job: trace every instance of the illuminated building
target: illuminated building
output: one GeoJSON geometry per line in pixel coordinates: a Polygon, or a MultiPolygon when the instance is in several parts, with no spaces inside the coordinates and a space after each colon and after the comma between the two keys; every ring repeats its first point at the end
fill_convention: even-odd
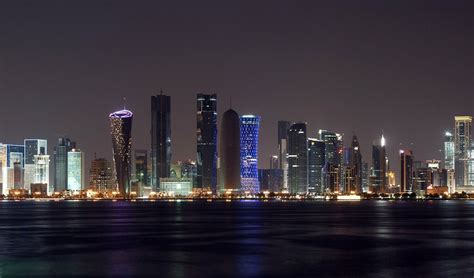
{"type": "Polygon", "coordinates": [[[24,142],[25,151],[24,162],[24,181],[25,189],[30,190],[30,185],[35,182],[35,162],[34,155],[47,155],[47,140],[39,139],[25,139],[24,142]]]}
{"type": "Polygon", "coordinates": [[[74,191],[80,191],[84,189],[84,175],[85,167],[84,169],[85,161],[84,154],[81,150],[73,149],[67,153],[67,190],[74,191]]]}
{"type": "Polygon", "coordinates": [[[467,185],[468,175],[468,162],[469,154],[468,150],[471,146],[471,136],[472,116],[456,116],[455,119],[454,147],[455,166],[456,186],[463,186],[467,185]]]}
{"type": "Polygon", "coordinates": [[[362,178],[361,176],[362,184],[362,188],[363,192],[365,192],[369,191],[369,164],[366,162],[362,162],[362,168],[361,172],[362,178]]]}
{"type": "Polygon", "coordinates": [[[245,192],[257,193],[260,192],[260,188],[258,176],[258,144],[259,136],[260,116],[250,115],[244,115],[240,117],[240,156],[241,164],[240,162],[241,174],[241,190],[245,192]]]}
{"type": "Polygon", "coordinates": [[[148,154],[147,150],[135,150],[134,153],[134,164],[133,162],[134,169],[133,173],[135,178],[133,179],[139,182],[141,186],[144,186],[148,184],[148,154]]]}
{"type": "Polygon", "coordinates": [[[117,186],[117,191],[125,197],[128,197],[130,192],[130,167],[131,137],[133,114],[130,110],[121,110],[112,113],[109,115],[113,148],[114,170],[115,181],[117,186]]]}
{"type": "Polygon", "coordinates": [[[357,137],[354,133],[352,140],[352,141],[349,160],[349,165],[355,167],[355,172],[354,189],[350,191],[354,191],[357,193],[361,193],[363,192],[362,183],[362,156],[359,142],[357,137]]]}
{"type": "Polygon", "coordinates": [[[278,121],[278,134],[279,164],[279,168],[283,170],[283,180],[282,187],[279,191],[288,191],[288,161],[287,157],[288,151],[288,132],[292,123],[288,121],[278,121]]]}
{"type": "Polygon", "coordinates": [[[382,134],[381,140],[379,145],[373,145],[372,150],[372,165],[371,182],[370,191],[378,193],[385,193],[387,190],[386,182],[386,178],[387,166],[386,168],[387,161],[385,147],[385,139],[382,134]]]}
{"type": "MultiPolygon", "coordinates": [[[[325,142],[325,163],[331,165],[333,169],[337,169],[339,171],[339,175],[338,182],[343,178],[343,163],[342,159],[343,153],[343,136],[340,134],[321,129],[318,131],[319,139],[325,142]]],[[[329,177],[325,177],[322,181],[326,181],[330,180],[329,177]]],[[[329,186],[325,185],[323,186],[327,188],[329,186]]],[[[328,165],[327,169],[331,168],[328,165]]]]}
{"type": "Polygon", "coordinates": [[[342,189],[343,193],[349,194],[354,193],[358,193],[358,190],[356,185],[357,173],[357,169],[355,165],[345,165],[343,169],[343,186],[341,186],[341,191],[342,189]]]}
{"type": "Polygon", "coordinates": [[[340,171],[337,165],[326,163],[326,164],[323,170],[325,182],[324,181],[325,188],[326,193],[331,193],[340,192],[341,188],[340,171]]]}
{"type": "Polygon", "coordinates": [[[281,185],[283,181],[283,171],[284,170],[276,168],[278,169],[259,169],[259,175],[258,173],[259,178],[260,188],[261,192],[266,192],[264,191],[273,192],[279,192],[281,185]]]}
{"type": "Polygon", "coordinates": [[[1,193],[7,196],[9,190],[16,189],[23,189],[24,187],[24,145],[6,144],[0,144],[0,181],[3,186],[1,193]]]}
{"type": "Polygon", "coordinates": [[[196,181],[197,173],[196,161],[189,160],[180,163],[181,167],[182,178],[188,178],[192,180],[193,189],[196,181]]]}
{"type": "Polygon", "coordinates": [[[151,96],[151,150],[152,172],[151,185],[153,190],[158,190],[160,178],[164,178],[169,176],[172,152],[171,151],[171,100],[170,96],[164,95],[162,91],[161,94],[155,96],[151,96]]]}
{"type": "Polygon", "coordinates": [[[307,134],[307,127],[306,123],[296,123],[292,125],[288,131],[288,153],[287,157],[289,166],[288,173],[288,189],[291,194],[306,194],[308,190],[308,157],[307,134]]]}
{"type": "Polygon", "coordinates": [[[67,168],[68,160],[67,162],[68,156],[68,152],[75,148],[76,144],[66,137],[59,137],[58,140],[58,145],[54,149],[53,161],[54,163],[54,192],[61,192],[67,189],[67,174],[68,170],[67,168]]]}
{"type": "Polygon", "coordinates": [[[217,94],[197,94],[197,172],[196,187],[205,190],[210,190],[215,194],[217,190],[217,94]]]}
{"type": "Polygon", "coordinates": [[[270,158],[270,169],[280,169],[278,156],[276,155],[271,155],[270,158]]]}
{"type": "Polygon", "coordinates": [[[400,150],[400,171],[401,169],[400,176],[400,188],[401,192],[409,192],[413,191],[413,174],[414,176],[413,162],[414,158],[413,157],[413,152],[410,150],[400,150]]]}
{"type": "Polygon", "coordinates": [[[454,137],[452,133],[448,131],[445,132],[444,143],[444,168],[448,170],[454,170],[455,158],[455,152],[454,137]]]}
{"type": "Polygon", "coordinates": [[[241,188],[241,166],[240,168],[241,160],[241,134],[240,119],[238,113],[230,108],[223,114],[221,127],[220,156],[220,178],[221,180],[220,185],[222,190],[229,191],[239,191],[241,188]]]}
{"type": "Polygon", "coordinates": [[[35,168],[34,183],[37,184],[45,184],[47,188],[47,190],[51,190],[49,188],[49,164],[50,162],[49,155],[45,155],[41,154],[39,155],[34,155],[34,170],[35,168]]]}
{"type": "Polygon", "coordinates": [[[109,161],[104,158],[96,158],[91,162],[90,175],[90,182],[89,184],[90,188],[98,192],[103,192],[101,193],[107,192],[111,193],[111,192],[116,190],[113,175],[113,170],[112,165],[109,161]]]}
{"type": "Polygon", "coordinates": [[[192,180],[188,178],[160,178],[160,192],[164,193],[169,196],[184,197],[192,195],[192,180]]]}
{"type": "Polygon", "coordinates": [[[324,141],[312,138],[308,138],[308,193],[314,193],[319,194],[323,193],[323,181],[322,183],[323,168],[325,164],[325,143],[324,141]]]}

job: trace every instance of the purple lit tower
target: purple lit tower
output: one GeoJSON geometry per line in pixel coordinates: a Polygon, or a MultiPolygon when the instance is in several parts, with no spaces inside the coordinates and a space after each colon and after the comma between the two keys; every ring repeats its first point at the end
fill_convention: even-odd
{"type": "Polygon", "coordinates": [[[131,142],[131,136],[133,113],[128,110],[121,110],[112,113],[109,115],[113,148],[114,170],[115,178],[117,189],[125,198],[130,194],[130,164],[131,142]]]}

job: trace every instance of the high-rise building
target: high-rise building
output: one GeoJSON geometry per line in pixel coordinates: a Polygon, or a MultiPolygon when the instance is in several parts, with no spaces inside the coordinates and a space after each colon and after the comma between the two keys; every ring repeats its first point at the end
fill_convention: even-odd
{"type": "Polygon", "coordinates": [[[49,181],[49,164],[50,162],[49,155],[45,155],[42,154],[38,155],[34,155],[35,176],[34,181],[35,184],[46,184],[48,189],[49,181]]]}
{"type": "Polygon", "coordinates": [[[267,191],[270,192],[279,192],[281,185],[283,181],[283,170],[281,169],[276,168],[274,169],[259,169],[259,176],[260,190],[263,192],[267,191]]]}
{"type": "Polygon", "coordinates": [[[469,153],[468,151],[471,146],[471,138],[472,116],[456,116],[455,119],[454,147],[455,165],[456,186],[463,186],[467,185],[468,174],[468,163],[469,153]]]}
{"type": "Polygon", "coordinates": [[[114,112],[109,115],[113,147],[114,169],[114,174],[118,192],[126,198],[129,196],[130,190],[130,159],[131,145],[132,141],[131,138],[133,113],[126,109],[114,112]]]}
{"type": "Polygon", "coordinates": [[[113,166],[109,161],[104,158],[95,158],[92,162],[90,172],[90,188],[98,192],[102,192],[103,193],[107,192],[111,193],[111,192],[116,190],[115,183],[113,175],[113,166]]]}
{"type": "Polygon", "coordinates": [[[134,153],[134,162],[133,167],[134,165],[133,173],[136,181],[138,181],[143,186],[148,185],[148,154],[147,150],[135,150],[134,153]]]}
{"type": "Polygon", "coordinates": [[[413,190],[413,178],[414,174],[413,163],[414,159],[412,150],[400,150],[400,163],[401,161],[400,168],[401,172],[400,173],[400,191],[403,192],[412,192],[413,190]]]}
{"type": "Polygon", "coordinates": [[[386,172],[387,171],[386,164],[387,161],[385,147],[385,139],[382,134],[381,140],[379,145],[373,145],[372,152],[372,163],[371,184],[371,188],[370,186],[372,192],[383,193],[387,192],[387,188],[386,183],[387,179],[386,172]]]}
{"type": "Polygon", "coordinates": [[[288,132],[290,127],[292,123],[288,121],[278,121],[278,138],[279,158],[279,168],[283,170],[283,180],[282,187],[279,191],[288,191],[288,161],[287,157],[288,151],[288,132]]]}
{"type": "Polygon", "coordinates": [[[158,190],[159,186],[159,179],[169,177],[172,153],[171,152],[171,97],[166,95],[165,96],[162,91],[161,94],[155,96],[151,96],[151,149],[152,171],[152,190],[158,190]]]}
{"type": "Polygon", "coordinates": [[[36,173],[35,166],[35,160],[34,155],[47,155],[47,140],[39,139],[25,139],[24,142],[25,151],[24,160],[24,184],[26,190],[30,190],[30,185],[35,182],[35,177],[36,173]]]}
{"type": "Polygon", "coordinates": [[[453,134],[449,131],[445,131],[444,144],[444,168],[448,170],[454,170],[455,158],[455,151],[454,138],[453,134]]]}
{"type": "Polygon", "coordinates": [[[306,194],[308,191],[308,157],[307,134],[307,127],[306,123],[296,123],[292,125],[288,131],[288,154],[287,156],[289,169],[288,170],[288,188],[290,193],[295,194],[306,194]]]}
{"type": "Polygon", "coordinates": [[[73,149],[67,153],[67,189],[73,191],[77,192],[85,189],[84,187],[85,167],[85,163],[84,152],[78,149],[73,149]]]}
{"type": "Polygon", "coordinates": [[[245,192],[257,193],[260,192],[260,188],[258,176],[258,142],[259,138],[260,116],[250,115],[244,115],[240,117],[240,157],[241,161],[240,165],[241,171],[241,190],[245,192]]]}
{"type": "Polygon", "coordinates": [[[323,170],[325,163],[325,142],[314,138],[308,138],[308,193],[322,194],[324,190],[323,189],[323,182],[322,180],[323,170]]]}
{"type": "Polygon", "coordinates": [[[351,154],[350,165],[355,167],[355,179],[354,188],[350,191],[354,191],[357,193],[361,193],[363,192],[362,183],[362,156],[359,142],[357,137],[354,133],[352,140],[351,149],[351,154]]]}
{"type": "Polygon", "coordinates": [[[0,190],[0,194],[7,195],[10,189],[24,189],[24,145],[4,144],[0,144],[0,183],[2,183],[2,190],[0,190]]]}
{"type": "Polygon", "coordinates": [[[240,162],[241,164],[240,151],[241,138],[240,129],[240,118],[237,112],[231,109],[229,109],[223,114],[221,128],[220,155],[220,178],[221,180],[220,185],[222,190],[229,191],[239,191],[241,188],[241,173],[240,162]]]}
{"type": "MultiPolygon", "coordinates": [[[[338,176],[339,174],[339,179],[333,179],[329,177],[324,177],[323,182],[334,180],[338,180],[339,184],[338,186],[342,186],[343,176],[343,138],[342,134],[340,134],[321,129],[318,131],[319,139],[325,142],[325,163],[328,165],[325,165],[325,175],[330,173],[333,175],[335,174],[329,171],[330,169],[339,171],[338,176]]],[[[324,188],[331,188],[335,186],[333,185],[329,186],[324,183],[324,188]]],[[[340,188],[335,191],[340,191],[344,189],[340,188]]]]}
{"type": "Polygon", "coordinates": [[[75,148],[76,148],[75,142],[71,141],[68,137],[59,137],[58,140],[58,145],[54,149],[54,157],[53,155],[54,163],[54,192],[61,192],[67,189],[67,164],[68,152],[75,148]]]}
{"type": "Polygon", "coordinates": [[[191,160],[186,160],[188,161],[181,162],[181,167],[182,177],[184,178],[191,179],[191,180],[193,187],[196,181],[197,173],[197,171],[196,162],[191,160]]]}
{"type": "Polygon", "coordinates": [[[197,182],[197,187],[204,190],[210,190],[215,194],[217,190],[217,94],[197,94],[197,182]]]}
{"type": "Polygon", "coordinates": [[[362,188],[363,192],[365,192],[369,191],[369,175],[370,177],[369,168],[369,164],[366,162],[362,162],[362,188]]]}

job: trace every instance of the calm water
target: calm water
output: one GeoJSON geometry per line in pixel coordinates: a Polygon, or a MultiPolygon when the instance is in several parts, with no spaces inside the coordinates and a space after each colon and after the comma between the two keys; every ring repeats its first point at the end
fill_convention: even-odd
{"type": "Polygon", "coordinates": [[[227,277],[231,276],[252,277],[304,277],[328,276],[413,277],[474,277],[474,201],[401,202],[371,201],[355,203],[333,202],[138,202],[65,202],[0,202],[0,277],[29,276],[86,276],[227,277]]]}

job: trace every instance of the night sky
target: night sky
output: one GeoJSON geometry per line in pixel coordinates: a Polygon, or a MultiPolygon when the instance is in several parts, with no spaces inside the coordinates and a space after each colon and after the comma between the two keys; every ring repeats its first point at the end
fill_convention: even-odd
{"type": "Polygon", "coordinates": [[[133,132],[133,148],[150,149],[150,95],[159,93],[160,88],[172,97],[172,142],[173,160],[195,158],[196,92],[217,93],[220,116],[229,106],[229,100],[232,95],[233,108],[242,114],[249,113],[262,115],[260,146],[260,166],[268,168],[268,157],[277,150],[277,120],[308,121],[310,136],[316,136],[317,129],[322,128],[346,134],[345,143],[349,145],[353,130],[359,136],[365,160],[370,162],[370,145],[384,131],[393,168],[398,169],[399,144],[412,145],[417,160],[440,158],[444,129],[452,128],[455,114],[474,115],[474,2],[467,1],[162,1],[11,1],[0,2],[0,143],[21,143],[25,137],[48,138],[50,155],[58,135],[69,135],[86,152],[87,166],[94,154],[111,159],[111,141],[107,117],[110,112],[122,108],[126,96],[126,106],[135,113],[133,132]]]}

